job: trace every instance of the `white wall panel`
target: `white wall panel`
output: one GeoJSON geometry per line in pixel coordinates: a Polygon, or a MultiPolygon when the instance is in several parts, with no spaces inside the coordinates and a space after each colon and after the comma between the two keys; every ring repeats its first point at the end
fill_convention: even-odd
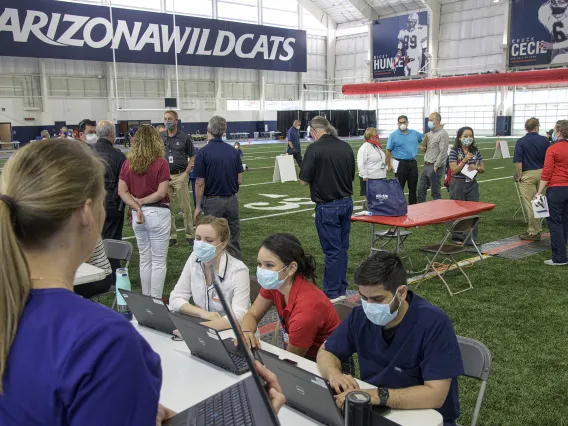
{"type": "Polygon", "coordinates": [[[441,16],[439,33],[438,68],[437,73],[441,75],[462,74],[496,70],[503,71],[506,65],[505,53],[501,47],[507,19],[506,12],[506,6],[501,2],[495,3],[491,0],[465,0],[441,5],[441,16]]]}
{"type": "Polygon", "coordinates": [[[39,73],[39,66],[38,59],[34,58],[8,57],[0,57],[0,74],[35,74],[39,73]]]}
{"type": "MultiPolygon", "coordinates": [[[[369,64],[369,37],[368,32],[347,36],[337,37],[336,42],[335,79],[334,99],[341,99],[345,97],[341,93],[341,88],[343,84],[367,82],[370,81],[369,64]]],[[[353,97],[348,98],[353,99],[353,97]]]]}
{"type": "Polygon", "coordinates": [[[255,70],[245,69],[221,68],[221,80],[227,82],[237,82],[241,83],[250,82],[259,82],[259,72],[255,70]]]}
{"type": "MultiPolygon", "coordinates": [[[[215,76],[215,68],[207,67],[178,66],[179,79],[190,80],[214,80],[215,76]]],[[[175,68],[173,68],[173,75],[175,75],[175,68]]]]}
{"type": "Polygon", "coordinates": [[[43,59],[45,66],[46,75],[67,76],[98,76],[96,75],[105,76],[105,72],[106,64],[102,62],[92,61],[64,60],[54,59],[43,59]]]}

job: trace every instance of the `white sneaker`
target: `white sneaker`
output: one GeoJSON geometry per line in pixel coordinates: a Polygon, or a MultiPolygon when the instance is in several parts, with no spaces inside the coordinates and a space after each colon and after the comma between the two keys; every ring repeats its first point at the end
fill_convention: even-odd
{"type": "Polygon", "coordinates": [[[346,296],[339,296],[339,297],[332,299],[330,299],[330,302],[333,304],[337,303],[341,301],[346,300],[346,296]]]}
{"type": "Polygon", "coordinates": [[[552,261],[554,260],[547,260],[543,262],[545,263],[544,264],[551,266],[563,266],[568,265],[568,262],[560,263],[556,263],[552,261]]]}

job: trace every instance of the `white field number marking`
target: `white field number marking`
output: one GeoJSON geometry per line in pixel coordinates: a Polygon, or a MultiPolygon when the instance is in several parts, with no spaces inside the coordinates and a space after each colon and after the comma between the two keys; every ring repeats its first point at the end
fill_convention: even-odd
{"type": "Polygon", "coordinates": [[[269,198],[275,201],[275,203],[278,199],[277,204],[266,202],[255,202],[246,204],[242,207],[251,209],[269,211],[284,211],[297,209],[304,205],[314,205],[310,198],[300,198],[296,197],[290,198],[285,198],[289,195],[269,194],[258,194],[261,196],[269,198]]]}

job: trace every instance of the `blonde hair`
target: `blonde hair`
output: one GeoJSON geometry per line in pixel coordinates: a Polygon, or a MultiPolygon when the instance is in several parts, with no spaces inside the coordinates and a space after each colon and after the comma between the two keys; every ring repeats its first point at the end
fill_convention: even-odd
{"type": "Polygon", "coordinates": [[[135,142],[132,146],[129,156],[130,166],[131,170],[138,174],[144,174],[149,166],[158,158],[165,156],[164,144],[159,134],[156,129],[149,125],[142,125],[134,136],[135,142]]]}
{"type": "Polygon", "coordinates": [[[365,140],[369,140],[375,136],[379,135],[377,129],[373,127],[370,127],[365,130],[364,137],[365,140]]]}
{"type": "Polygon", "coordinates": [[[215,231],[223,243],[229,242],[230,238],[230,230],[228,222],[225,218],[220,218],[208,215],[209,216],[203,216],[199,221],[197,226],[202,225],[211,225],[215,230],[215,231]]]}
{"type": "Polygon", "coordinates": [[[81,142],[64,139],[50,139],[29,144],[20,150],[6,163],[0,179],[0,257],[4,265],[0,268],[0,393],[3,392],[2,380],[5,372],[11,347],[17,332],[18,324],[28,298],[31,287],[31,281],[27,264],[22,249],[42,249],[68,222],[76,209],[83,205],[89,199],[102,202],[104,194],[104,165],[87,145],[81,142]]]}

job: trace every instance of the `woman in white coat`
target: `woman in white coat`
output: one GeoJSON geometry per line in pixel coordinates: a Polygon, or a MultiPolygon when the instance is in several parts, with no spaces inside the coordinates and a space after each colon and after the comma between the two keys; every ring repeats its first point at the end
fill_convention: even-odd
{"type": "MultiPolygon", "coordinates": [[[[379,138],[377,129],[371,127],[366,129],[364,136],[365,142],[359,149],[357,155],[357,164],[359,172],[360,184],[360,196],[366,196],[366,191],[367,181],[370,179],[385,179],[387,174],[386,155],[383,150],[379,138]]],[[[366,201],[363,208],[366,210],[366,201]]]]}
{"type": "Polygon", "coordinates": [[[250,285],[249,270],[243,262],[231,256],[225,249],[230,241],[230,230],[226,219],[209,216],[204,216],[197,227],[194,248],[170,297],[170,307],[172,311],[199,317],[207,320],[203,324],[218,331],[231,328],[213,284],[208,267],[212,263],[224,292],[239,322],[243,319],[250,305],[250,285]],[[193,297],[193,305],[189,302],[193,297]]]}

